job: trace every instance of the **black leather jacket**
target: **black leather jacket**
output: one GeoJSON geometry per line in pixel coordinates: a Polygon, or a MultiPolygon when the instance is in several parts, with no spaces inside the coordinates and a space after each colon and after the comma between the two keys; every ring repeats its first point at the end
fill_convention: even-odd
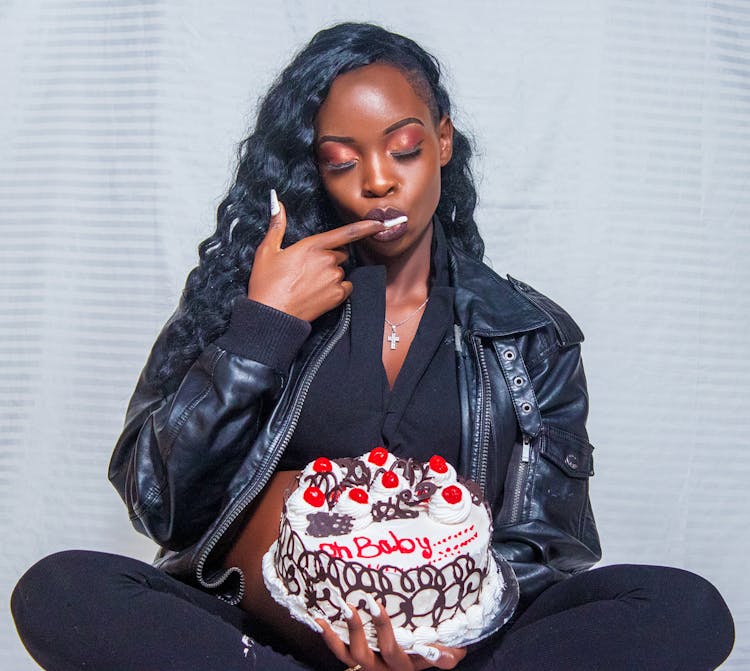
{"type": "MultiPolygon", "coordinates": [[[[459,472],[479,482],[494,513],[493,547],[512,565],[519,582],[522,608],[550,584],[593,565],[602,556],[588,494],[588,481],[593,472],[592,449],[585,429],[588,401],[579,343],[584,339],[577,325],[560,307],[519,280],[501,278],[485,265],[449,245],[449,269],[455,292],[455,342],[462,424],[459,472]]],[[[350,326],[349,301],[317,321],[286,374],[214,343],[208,345],[180,382],[170,389],[155,389],[146,382],[146,374],[164,343],[164,330],[157,340],[128,406],[124,427],[111,460],[109,477],[127,505],[133,525],[161,546],[155,564],[170,573],[211,590],[231,603],[239,602],[245,582],[239,569],[222,569],[220,559],[242,525],[250,504],[270,479],[296,425],[310,382],[336,342],[350,326]]],[[[435,232],[446,245],[440,225],[435,232]]]]}

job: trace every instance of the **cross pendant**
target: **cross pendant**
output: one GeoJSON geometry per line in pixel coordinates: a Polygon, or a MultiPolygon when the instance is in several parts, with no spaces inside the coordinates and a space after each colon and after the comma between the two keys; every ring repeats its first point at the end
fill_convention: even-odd
{"type": "Polygon", "coordinates": [[[396,329],[393,327],[391,327],[391,335],[386,338],[390,343],[390,349],[395,351],[396,347],[396,343],[400,341],[400,338],[396,334],[396,329]]]}

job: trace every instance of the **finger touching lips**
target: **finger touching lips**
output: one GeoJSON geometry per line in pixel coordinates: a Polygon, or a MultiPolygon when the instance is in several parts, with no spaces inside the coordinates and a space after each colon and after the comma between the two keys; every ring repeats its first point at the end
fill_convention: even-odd
{"type": "Polygon", "coordinates": [[[315,237],[318,244],[323,248],[334,249],[370,236],[386,230],[382,221],[376,220],[364,220],[355,222],[318,234],[315,237]]]}

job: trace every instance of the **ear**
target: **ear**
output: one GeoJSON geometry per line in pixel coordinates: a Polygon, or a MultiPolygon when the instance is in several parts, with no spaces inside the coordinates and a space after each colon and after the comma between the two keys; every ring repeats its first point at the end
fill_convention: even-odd
{"type": "Polygon", "coordinates": [[[445,115],[441,120],[438,127],[440,154],[440,164],[442,168],[451,160],[453,149],[453,126],[452,121],[449,116],[445,115]]]}

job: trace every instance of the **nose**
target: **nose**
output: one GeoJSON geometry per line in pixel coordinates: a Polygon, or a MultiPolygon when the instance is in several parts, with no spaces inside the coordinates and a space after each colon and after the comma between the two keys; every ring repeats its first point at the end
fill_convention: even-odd
{"type": "Polygon", "coordinates": [[[387,159],[379,155],[373,155],[365,159],[362,173],[363,177],[362,186],[363,196],[368,197],[382,197],[391,193],[395,190],[397,182],[395,177],[388,165],[387,159]]]}

